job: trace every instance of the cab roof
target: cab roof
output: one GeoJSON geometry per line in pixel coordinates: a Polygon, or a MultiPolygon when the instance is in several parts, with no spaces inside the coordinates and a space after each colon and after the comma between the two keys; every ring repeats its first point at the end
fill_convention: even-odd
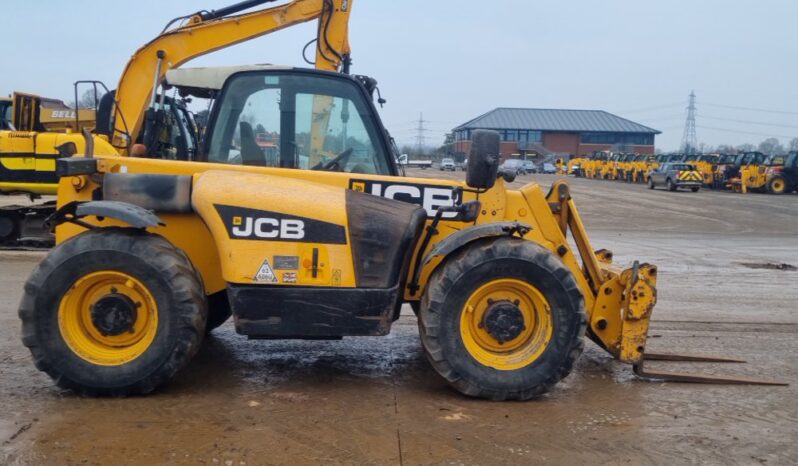
{"type": "Polygon", "coordinates": [[[216,67],[178,68],[167,71],[164,85],[177,87],[183,96],[190,95],[202,98],[210,98],[219,91],[230,76],[238,72],[267,70],[271,71],[290,70],[294,67],[265,64],[251,65],[216,67]]]}

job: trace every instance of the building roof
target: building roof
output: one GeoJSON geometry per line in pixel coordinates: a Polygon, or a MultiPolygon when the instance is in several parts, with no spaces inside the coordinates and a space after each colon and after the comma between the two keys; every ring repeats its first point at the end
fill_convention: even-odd
{"type": "Polygon", "coordinates": [[[496,108],[455,128],[455,131],[466,129],[515,129],[549,131],[580,132],[611,132],[660,134],[661,132],[601,110],[536,109],[514,108],[496,108]]]}

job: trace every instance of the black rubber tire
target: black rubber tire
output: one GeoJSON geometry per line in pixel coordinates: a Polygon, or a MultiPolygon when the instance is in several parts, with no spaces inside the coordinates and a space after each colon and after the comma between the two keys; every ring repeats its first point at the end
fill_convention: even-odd
{"type": "Polygon", "coordinates": [[[768,193],[773,194],[779,195],[788,193],[792,191],[792,189],[785,178],[778,176],[770,179],[766,186],[768,193]],[[783,183],[784,189],[781,191],[776,190],[773,186],[775,181],[779,180],[783,183]]]}
{"type": "Polygon", "coordinates": [[[648,183],[649,189],[654,190],[656,186],[654,181],[652,180],[654,179],[649,178],[648,183]]]}
{"type": "MultiPolygon", "coordinates": [[[[207,296],[207,321],[205,333],[208,334],[225,323],[232,315],[232,311],[229,302],[226,289],[207,296]]],[[[202,284],[202,276],[192,265],[192,268],[198,281],[202,284]]],[[[190,259],[184,251],[177,249],[177,252],[182,255],[186,262],[190,263],[190,259]]]]}
{"type": "Polygon", "coordinates": [[[699,192],[700,188],[698,187],[692,187],[691,190],[694,194],[695,193],[699,192]]]}
{"type": "Polygon", "coordinates": [[[671,179],[670,178],[666,180],[666,189],[669,191],[674,192],[677,190],[677,186],[673,183],[671,179]]]}
{"type": "Polygon", "coordinates": [[[421,303],[419,330],[425,354],[435,370],[457,390],[465,395],[496,400],[526,400],[545,394],[558,382],[569,374],[584,348],[584,337],[587,321],[582,294],[573,275],[557,256],[538,244],[519,239],[503,238],[478,242],[465,248],[447,260],[431,276],[421,303]],[[549,301],[552,311],[553,336],[548,346],[537,360],[522,368],[510,371],[503,371],[482,365],[470,355],[464,346],[460,332],[460,316],[465,302],[474,290],[491,280],[500,278],[517,278],[533,284],[549,301]]]}
{"type": "Polygon", "coordinates": [[[138,230],[122,228],[102,228],[80,234],[55,247],[34,270],[25,285],[19,311],[22,322],[22,342],[30,349],[36,367],[50,376],[58,386],[88,396],[123,396],[149,393],[172,377],[189,362],[199,349],[206,328],[207,304],[201,280],[186,255],[163,237],[138,230]],[[78,278],[99,270],[117,270],[133,276],[148,288],[158,306],[158,327],[154,340],[146,351],[136,359],[120,366],[103,366],[90,363],[72,352],[61,335],[58,322],[58,309],[62,296],[78,278]]]}

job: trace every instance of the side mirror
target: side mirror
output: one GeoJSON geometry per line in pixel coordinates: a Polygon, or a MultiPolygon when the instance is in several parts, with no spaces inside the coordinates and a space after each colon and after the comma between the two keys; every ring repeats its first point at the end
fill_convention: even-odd
{"type": "Polygon", "coordinates": [[[474,130],[472,137],[472,141],[471,150],[468,159],[468,163],[466,177],[466,182],[469,187],[476,189],[489,189],[495,185],[500,158],[500,136],[498,132],[487,130],[474,130]]]}

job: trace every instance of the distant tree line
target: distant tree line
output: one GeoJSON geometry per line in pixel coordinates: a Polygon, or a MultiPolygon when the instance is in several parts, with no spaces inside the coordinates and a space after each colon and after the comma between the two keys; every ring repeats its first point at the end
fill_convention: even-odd
{"type": "Polygon", "coordinates": [[[771,155],[784,154],[791,151],[798,151],[798,137],[792,138],[786,146],[781,143],[777,138],[772,137],[764,140],[757,145],[750,143],[746,143],[734,146],[727,144],[722,144],[715,146],[709,145],[701,142],[695,150],[699,153],[726,153],[731,154],[756,151],[761,152],[767,155],[771,155]]]}

